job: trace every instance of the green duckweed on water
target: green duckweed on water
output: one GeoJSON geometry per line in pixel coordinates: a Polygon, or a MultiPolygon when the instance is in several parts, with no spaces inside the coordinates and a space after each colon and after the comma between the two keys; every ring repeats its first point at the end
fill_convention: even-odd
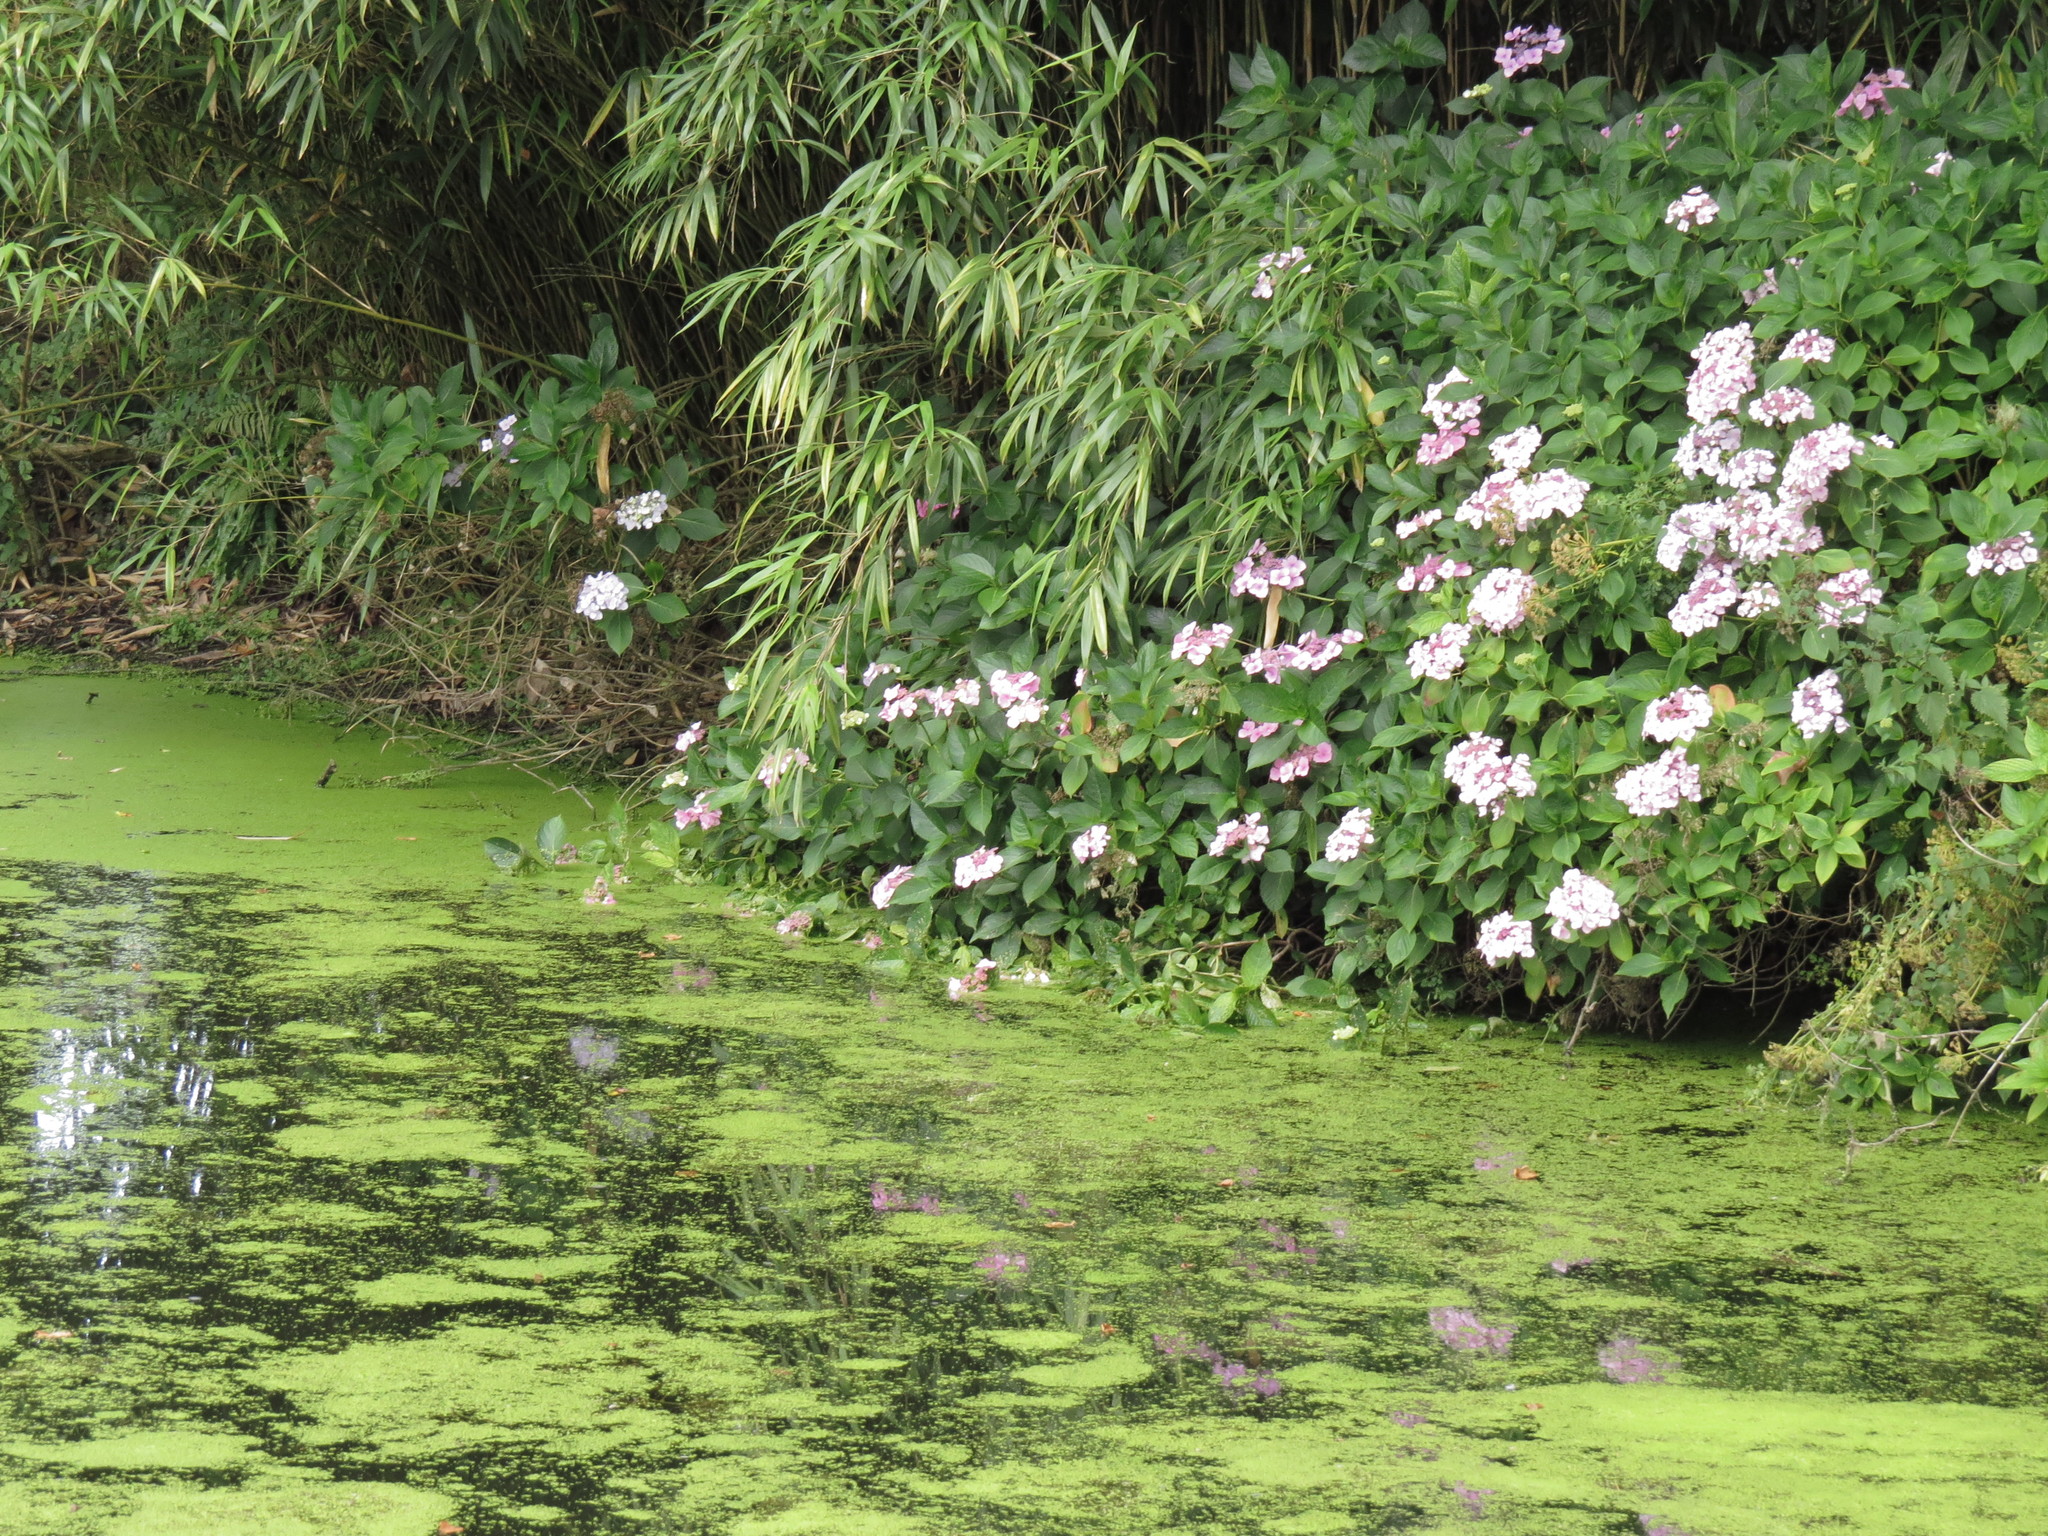
{"type": "Polygon", "coordinates": [[[1312,1023],[1224,1038],[1149,1027],[1064,997],[999,989],[974,1008],[873,966],[852,946],[788,945],[708,891],[637,875],[610,909],[577,901],[587,870],[508,881],[479,855],[483,836],[521,836],[571,798],[506,770],[467,770],[398,788],[418,760],[169,680],[0,675],[0,1044],[9,1074],[0,1315],[0,1531],[23,1536],[350,1533],[680,1532],[724,1536],[1301,1536],[1393,1532],[1927,1535],[2048,1532],[2045,1133],[1980,1109],[1958,1140],[1904,1138],[1845,1163],[1843,1125],[1750,1099],[1750,1041],[1587,1043],[1571,1066],[1537,1036],[1436,1025],[1396,1056],[1332,1051],[1312,1023]]]}

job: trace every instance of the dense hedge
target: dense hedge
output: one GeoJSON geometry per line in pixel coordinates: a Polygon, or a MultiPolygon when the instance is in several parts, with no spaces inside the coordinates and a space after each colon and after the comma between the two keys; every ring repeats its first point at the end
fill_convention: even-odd
{"type": "MultiPolygon", "coordinates": [[[[1068,282],[1069,314],[1037,316],[1039,332],[1098,337],[1104,387],[1170,397],[1099,415],[1105,437],[1168,407],[1186,423],[1176,498],[1123,528],[1129,632],[1048,625],[1072,503],[1007,427],[1044,380],[1025,355],[976,406],[987,480],[971,494],[906,478],[924,535],[898,539],[885,626],[827,613],[776,670],[748,674],[666,798],[700,811],[680,837],[725,868],[797,884],[837,928],[982,948],[999,963],[1048,950],[1113,960],[1188,1020],[1270,1015],[1283,977],[1297,995],[1347,1001],[1354,985],[1428,967],[1570,997],[1611,973],[1676,1009],[1696,981],[1738,981],[1744,935],[1767,923],[1901,892],[1944,818],[2034,882],[2048,876],[2047,798],[2030,788],[2044,650],[2039,566],[2023,563],[2040,520],[2048,438],[2035,398],[2048,331],[2039,287],[2048,273],[2048,102],[2041,73],[1896,85],[1860,57],[1795,56],[1758,75],[1729,67],[1615,121],[1605,81],[1559,90],[1536,72],[1471,94],[1462,131],[1390,127],[1374,108],[1428,44],[1410,20],[1387,39],[1379,73],[1296,88],[1262,55],[1228,117],[1235,145],[1187,218],[1095,229],[1086,255],[1117,284],[1068,282]],[[1188,655],[1187,625],[1229,625],[1235,635],[1210,656],[1188,655]],[[1656,700],[1697,726],[1689,741],[1645,720],[1656,700]],[[810,715],[782,695],[798,676],[822,690],[810,715]],[[1362,819],[1374,840],[1342,859],[1362,819]]],[[[2019,945],[1993,982],[2031,992],[2039,945],[2019,945]]],[[[981,303],[964,267],[948,303],[981,303]]]]}

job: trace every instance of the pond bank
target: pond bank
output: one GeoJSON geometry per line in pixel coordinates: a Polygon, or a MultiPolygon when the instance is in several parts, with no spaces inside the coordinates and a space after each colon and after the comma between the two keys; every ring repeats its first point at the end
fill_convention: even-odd
{"type": "Polygon", "coordinates": [[[1304,1028],[1210,1037],[1141,1024],[1063,997],[1000,987],[972,1008],[847,946],[785,943],[713,892],[640,871],[609,908],[577,900],[589,870],[507,880],[480,853],[486,835],[524,836],[573,797],[506,769],[453,772],[169,680],[0,675],[0,1042],[10,1080],[0,1370],[0,1530],[26,1533],[557,1532],[671,1531],[736,1536],[1136,1536],[1140,1533],[1665,1532],[2046,1533],[2044,1131],[1981,1110],[1956,1143],[1900,1141],[1845,1164],[1842,1125],[1750,1098],[1751,1043],[1587,1041],[1571,1067],[1536,1036],[1432,1025],[1392,1056],[1336,1051],[1304,1028]]]}

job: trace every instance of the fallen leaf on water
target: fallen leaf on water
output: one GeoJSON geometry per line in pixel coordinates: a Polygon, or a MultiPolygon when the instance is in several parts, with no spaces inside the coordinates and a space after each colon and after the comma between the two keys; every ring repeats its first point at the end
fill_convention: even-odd
{"type": "Polygon", "coordinates": [[[1513,1174],[1514,1179],[1527,1181],[1540,1179],[1541,1175],[1531,1167],[1524,1165],[1515,1168],[1513,1174]]]}
{"type": "Polygon", "coordinates": [[[1227,1178],[1218,1181],[1218,1187],[1231,1188],[1236,1186],[1237,1180],[1231,1178],[1227,1178]]]}
{"type": "Polygon", "coordinates": [[[115,767],[108,770],[109,774],[125,771],[125,767],[115,767]]]}
{"type": "Polygon", "coordinates": [[[443,1519],[437,1525],[437,1536],[461,1536],[467,1528],[451,1520],[443,1519]]]}
{"type": "Polygon", "coordinates": [[[67,1330],[36,1330],[31,1337],[37,1340],[62,1340],[74,1337],[74,1332],[67,1330]]]}
{"type": "Polygon", "coordinates": [[[1156,1121],[1157,1117],[1156,1114],[1147,1114],[1145,1118],[1148,1121],[1156,1121]]]}
{"type": "Polygon", "coordinates": [[[118,817],[132,817],[134,813],[131,813],[123,811],[117,811],[113,813],[118,817]]]}
{"type": "MultiPolygon", "coordinates": [[[[397,836],[393,840],[404,841],[415,841],[420,840],[415,836],[397,836]]],[[[459,1526],[457,1529],[461,1529],[459,1526]]]]}
{"type": "Polygon", "coordinates": [[[651,958],[656,957],[656,952],[636,952],[635,958],[651,958]]]}
{"type": "Polygon", "coordinates": [[[1540,1403],[1526,1403],[1523,1405],[1527,1410],[1536,1411],[1543,1409],[1544,1405],[1540,1403]]]}
{"type": "Polygon", "coordinates": [[[608,1096],[620,1096],[630,1091],[628,1088],[622,1087],[607,1089],[608,1096]]]}
{"type": "Polygon", "coordinates": [[[1105,1336],[1114,1335],[1117,1331],[1114,1325],[1106,1322],[1100,1325],[1100,1331],[1105,1336]]]}
{"type": "Polygon", "coordinates": [[[664,941],[673,942],[679,941],[684,937],[679,934],[663,934],[664,941]]]}
{"type": "Polygon", "coordinates": [[[1059,1230],[1071,1228],[1076,1224],[1070,1221],[1046,1221],[1043,1225],[1048,1230],[1059,1230]]]}
{"type": "Polygon", "coordinates": [[[686,1178],[694,1178],[701,1177],[700,1173],[695,1170],[677,1170],[675,1176],[686,1178]]]}

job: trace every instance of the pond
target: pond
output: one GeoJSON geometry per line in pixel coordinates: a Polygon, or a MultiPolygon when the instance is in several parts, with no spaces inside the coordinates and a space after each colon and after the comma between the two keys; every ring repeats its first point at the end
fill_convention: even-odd
{"type": "Polygon", "coordinates": [[[1845,1157],[1845,1124],[1756,1097],[1753,1042],[1588,1041],[1570,1064],[1539,1033],[1453,1021],[1412,1029],[1386,1053],[1335,1050],[1312,1024],[1215,1037],[1120,1018],[1071,996],[1001,985],[973,1006],[945,1002],[943,979],[875,967],[858,945],[786,941],[719,892],[638,870],[611,907],[584,904],[587,868],[510,879],[483,858],[481,839],[589,817],[574,794],[502,768],[439,773],[422,758],[170,679],[0,672],[0,1049],[8,1076],[0,1261],[0,1530],[15,1536],[247,1536],[669,1532],[730,1536],[1290,1536],[1480,1530],[1555,1535],[2048,1533],[2046,1132],[1980,1107],[1955,1142],[1925,1133],[1845,1157]]]}

